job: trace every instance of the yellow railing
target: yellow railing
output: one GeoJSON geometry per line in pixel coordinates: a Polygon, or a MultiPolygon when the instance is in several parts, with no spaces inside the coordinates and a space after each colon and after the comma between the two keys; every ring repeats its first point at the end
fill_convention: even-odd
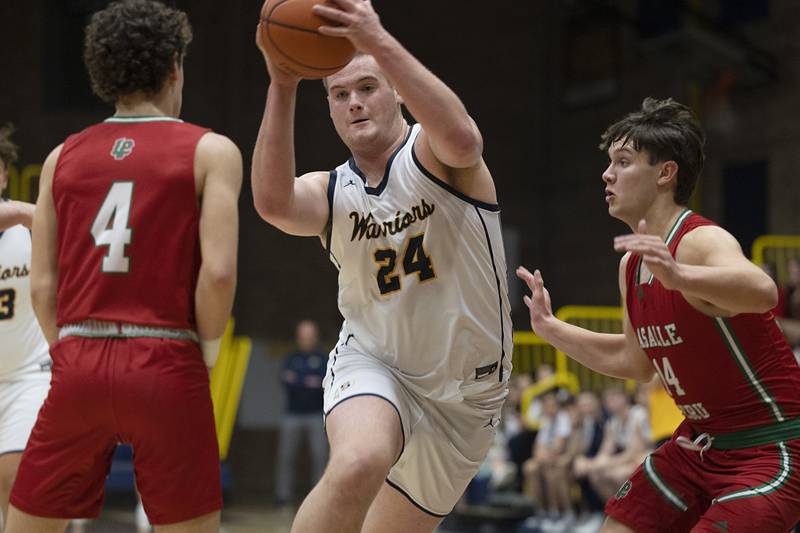
{"type": "MultiPolygon", "coordinates": [[[[514,335],[514,349],[513,360],[515,372],[530,373],[543,363],[552,365],[560,379],[565,380],[577,379],[580,389],[600,392],[612,383],[620,383],[620,380],[597,373],[572,360],[564,353],[555,349],[545,341],[530,331],[516,331],[514,335]]],[[[606,333],[622,333],[622,307],[586,306],[566,306],[559,309],[554,315],[561,320],[594,331],[606,333]]]]}
{"type": "Polygon", "coordinates": [[[29,164],[20,169],[15,165],[10,165],[8,171],[8,195],[11,199],[29,202],[37,201],[33,194],[33,185],[34,179],[38,179],[41,173],[42,165],[38,164],[29,164]]]}
{"type": "Polygon", "coordinates": [[[247,337],[237,337],[233,335],[234,321],[230,319],[221,343],[219,356],[210,377],[212,402],[213,401],[220,456],[223,460],[227,457],[247,368],[251,350],[251,340],[247,337]]]}
{"type": "Polygon", "coordinates": [[[514,346],[512,359],[513,363],[513,371],[520,373],[533,373],[537,368],[543,364],[547,364],[556,369],[557,363],[556,350],[549,344],[531,331],[515,331],[513,336],[514,346]]]}
{"type": "Polygon", "coordinates": [[[753,242],[751,254],[753,262],[759,265],[766,263],[772,264],[775,268],[776,281],[780,285],[786,284],[788,280],[788,266],[789,260],[793,258],[800,260],[800,236],[796,235],[761,235],[753,242]]]}

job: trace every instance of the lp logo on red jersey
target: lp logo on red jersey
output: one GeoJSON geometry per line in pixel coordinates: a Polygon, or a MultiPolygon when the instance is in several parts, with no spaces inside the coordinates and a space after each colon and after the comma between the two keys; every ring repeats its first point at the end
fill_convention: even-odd
{"type": "Polygon", "coordinates": [[[114,145],[110,153],[115,160],[121,160],[131,154],[135,145],[135,141],[133,139],[125,138],[120,138],[114,141],[114,145]]]}

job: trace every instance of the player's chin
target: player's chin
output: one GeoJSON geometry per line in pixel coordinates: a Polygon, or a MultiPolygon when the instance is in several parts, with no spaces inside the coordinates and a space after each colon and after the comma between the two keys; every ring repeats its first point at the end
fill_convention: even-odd
{"type": "Polygon", "coordinates": [[[362,128],[358,129],[351,129],[348,133],[348,144],[352,147],[368,147],[374,142],[377,137],[377,132],[372,128],[362,128]]]}
{"type": "Polygon", "coordinates": [[[624,219],[624,209],[615,201],[613,201],[608,204],[608,213],[611,217],[619,219],[624,219]]]}

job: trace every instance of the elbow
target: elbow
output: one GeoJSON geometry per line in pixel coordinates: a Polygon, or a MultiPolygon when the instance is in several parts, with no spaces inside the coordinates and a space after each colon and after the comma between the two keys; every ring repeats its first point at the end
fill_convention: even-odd
{"type": "Polygon", "coordinates": [[[31,280],[31,305],[37,315],[41,314],[51,301],[54,294],[54,286],[51,280],[34,277],[31,280]]]}
{"type": "Polygon", "coordinates": [[[648,364],[647,366],[642,365],[641,368],[637,368],[629,377],[634,380],[638,382],[645,383],[650,381],[655,375],[655,371],[653,367],[648,364]]]}
{"type": "Polygon", "coordinates": [[[51,294],[53,286],[52,279],[48,276],[43,276],[39,273],[34,272],[31,276],[30,281],[31,300],[41,301],[46,299],[51,294]]]}
{"type": "Polygon", "coordinates": [[[778,304],[779,299],[777,286],[771,279],[759,290],[758,307],[757,313],[765,313],[774,309],[778,304]]]}
{"type": "Polygon", "coordinates": [[[474,166],[480,161],[483,151],[483,140],[476,126],[470,120],[470,124],[463,127],[455,128],[447,135],[448,155],[448,161],[442,161],[447,165],[454,168],[468,168],[474,166]]]}
{"type": "Polygon", "coordinates": [[[203,265],[206,282],[217,291],[226,292],[234,292],[236,285],[236,268],[234,262],[211,265],[203,265]]]}
{"type": "Polygon", "coordinates": [[[256,211],[261,218],[268,221],[271,215],[273,210],[268,199],[264,198],[260,195],[254,194],[253,199],[254,206],[256,211]]]}
{"type": "Polygon", "coordinates": [[[254,207],[259,216],[264,220],[274,226],[279,226],[289,215],[292,198],[283,198],[275,194],[271,194],[263,191],[258,192],[254,191],[253,198],[254,207]]]}
{"type": "Polygon", "coordinates": [[[280,204],[268,198],[254,196],[254,206],[257,212],[262,219],[271,224],[274,225],[279,222],[285,213],[280,204]]]}
{"type": "Polygon", "coordinates": [[[31,305],[33,309],[35,314],[38,314],[40,309],[42,308],[42,305],[45,300],[45,293],[40,285],[31,283],[31,305]]]}

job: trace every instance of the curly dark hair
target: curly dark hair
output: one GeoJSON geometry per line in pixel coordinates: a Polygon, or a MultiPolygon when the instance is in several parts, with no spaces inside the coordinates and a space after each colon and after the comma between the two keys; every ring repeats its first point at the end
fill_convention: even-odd
{"type": "Polygon", "coordinates": [[[18,146],[10,139],[15,130],[14,126],[10,122],[4,126],[0,127],[0,161],[7,170],[9,166],[17,161],[18,155],[18,146]]]}
{"type": "Polygon", "coordinates": [[[671,98],[660,100],[648,97],[644,100],[640,111],[634,112],[608,127],[601,137],[600,149],[606,151],[615,143],[621,141],[625,144],[630,143],[635,150],[648,152],[651,164],[667,161],[673,161],[678,165],[677,186],[674,192],[674,201],[679,205],[687,205],[702,171],[705,159],[705,135],[699,123],[688,107],[675,101],[671,98]]]}
{"type": "Polygon", "coordinates": [[[113,103],[121,97],[139,92],[149,96],[159,93],[172,69],[175,61],[181,62],[192,37],[192,32],[187,15],[183,12],[153,0],[118,0],[93,15],[86,29],[84,45],[84,60],[95,94],[106,102],[113,103]]]}

